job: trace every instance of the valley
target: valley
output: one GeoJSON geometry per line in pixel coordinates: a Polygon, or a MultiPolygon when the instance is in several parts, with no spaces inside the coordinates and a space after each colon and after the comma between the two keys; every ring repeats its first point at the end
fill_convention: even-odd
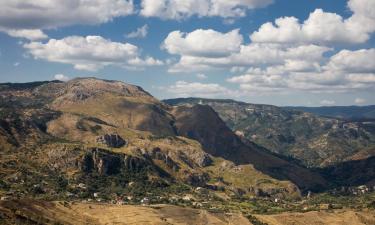
{"type": "Polygon", "coordinates": [[[349,122],[271,106],[242,103],[229,100],[186,99],[159,101],[140,87],[116,81],[93,78],[78,78],[65,82],[53,81],[18,84],[0,84],[0,223],[13,224],[18,222],[44,224],[106,224],[110,223],[131,224],[186,224],[187,217],[192,224],[284,224],[299,223],[303,217],[309,218],[316,214],[337,221],[342,213],[348,216],[358,215],[352,220],[359,224],[369,224],[375,219],[371,216],[375,206],[374,137],[373,123],[349,122]],[[284,219],[286,213],[290,213],[293,222],[284,219]]]}

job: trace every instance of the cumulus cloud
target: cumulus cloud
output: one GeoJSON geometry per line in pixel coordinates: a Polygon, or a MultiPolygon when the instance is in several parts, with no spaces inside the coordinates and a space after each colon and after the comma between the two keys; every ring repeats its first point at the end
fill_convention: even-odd
{"type": "Polygon", "coordinates": [[[199,79],[202,80],[207,79],[207,76],[206,75],[202,73],[199,73],[195,76],[199,79]]]}
{"type": "Polygon", "coordinates": [[[55,76],[54,74],[54,79],[57,80],[65,82],[70,80],[71,79],[67,76],[63,74],[56,74],[55,76]]]}
{"type": "Polygon", "coordinates": [[[176,61],[170,64],[168,72],[192,72],[199,73],[209,70],[229,70],[236,75],[226,80],[238,85],[240,94],[249,93],[253,94],[262,93],[288,93],[297,91],[319,93],[326,93],[359,91],[373,91],[375,87],[375,48],[351,50],[342,49],[336,50],[331,46],[337,46],[335,42],[350,43],[362,43],[369,39],[370,34],[375,30],[374,1],[364,0],[349,0],[348,5],[353,13],[350,17],[345,19],[334,13],[328,13],[318,9],[311,13],[307,20],[301,23],[295,17],[285,17],[277,19],[274,25],[270,23],[265,24],[256,32],[252,34],[250,43],[245,43],[238,30],[225,33],[212,30],[196,30],[189,33],[178,31],[171,32],[164,41],[163,46],[168,52],[179,57],[176,61]]]}
{"type": "Polygon", "coordinates": [[[232,1],[224,0],[142,0],[141,4],[141,8],[140,15],[147,17],[158,17],[164,19],[175,19],[179,20],[193,16],[204,17],[210,17],[217,16],[227,18],[241,17],[245,16],[247,10],[257,8],[264,7],[274,2],[271,0],[230,0],[232,1]]]}
{"type": "Polygon", "coordinates": [[[362,49],[354,51],[347,50],[343,50],[338,53],[332,57],[331,57],[330,61],[327,66],[334,70],[339,70],[347,72],[356,73],[375,73],[375,49],[362,49]]]}
{"type": "Polygon", "coordinates": [[[85,25],[91,25],[105,23],[116,17],[129,15],[135,12],[132,0],[53,0],[33,1],[35,0],[8,0],[1,2],[0,13],[0,31],[5,32],[12,36],[28,38],[32,40],[45,38],[45,35],[41,30],[80,24],[85,25]]]}
{"type": "Polygon", "coordinates": [[[172,85],[167,87],[167,91],[179,97],[217,97],[224,96],[233,95],[232,91],[218,84],[214,83],[205,83],[195,82],[177,81],[176,83],[172,85]]]}
{"type": "Polygon", "coordinates": [[[304,43],[329,43],[333,42],[350,43],[364,43],[370,38],[370,34],[375,31],[375,1],[371,0],[349,0],[348,7],[353,13],[351,17],[345,19],[341,16],[335,13],[324,12],[322,9],[317,9],[309,15],[309,17],[301,24],[296,17],[284,17],[276,19],[274,24],[270,22],[263,24],[259,29],[250,35],[251,40],[254,42],[289,43],[303,42],[304,43]]]}
{"type": "Polygon", "coordinates": [[[233,30],[227,33],[223,33],[219,32],[209,29],[207,30],[199,29],[189,33],[183,33],[180,31],[174,31],[170,33],[165,40],[162,47],[167,50],[171,54],[175,54],[187,56],[215,57],[226,56],[232,53],[240,50],[240,46],[243,40],[242,36],[239,32],[239,29],[233,30]]]}
{"type": "Polygon", "coordinates": [[[375,88],[375,71],[370,58],[374,49],[365,49],[361,50],[355,51],[344,50],[334,55],[325,63],[319,63],[303,62],[286,60],[283,65],[269,66],[265,68],[253,67],[249,69],[242,75],[231,77],[227,81],[233,83],[237,83],[243,91],[253,92],[258,91],[270,92],[277,91],[283,91],[285,92],[298,90],[316,92],[344,92],[356,90],[370,90],[375,88]]]}
{"type": "Polygon", "coordinates": [[[278,44],[258,43],[242,44],[242,40],[239,36],[235,38],[228,38],[228,33],[224,34],[219,32],[214,31],[220,39],[215,41],[215,38],[207,38],[200,29],[199,32],[193,32],[186,35],[186,38],[181,39],[177,38],[169,38],[174,35],[169,34],[163,45],[169,53],[181,55],[179,61],[170,67],[169,72],[203,71],[204,70],[224,68],[232,68],[232,72],[244,67],[255,66],[259,66],[284,64],[287,60],[289,63],[289,67],[305,67],[314,65],[318,62],[324,60],[323,54],[333,49],[324,46],[312,45],[291,46],[278,44]],[[187,39],[188,35],[194,33],[194,39],[187,39]],[[202,44],[194,45],[195,39],[202,44]],[[219,46],[218,43],[224,43],[219,46]],[[211,44],[203,44],[207,42],[211,44]],[[294,62],[299,61],[298,64],[294,62]]]}
{"type": "Polygon", "coordinates": [[[365,104],[367,101],[365,99],[361,98],[356,98],[354,102],[356,103],[354,104],[365,104]]]}
{"type": "Polygon", "coordinates": [[[335,105],[336,102],[332,100],[324,100],[320,101],[320,104],[324,106],[330,106],[335,105]]]}
{"type": "Polygon", "coordinates": [[[149,27],[148,26],[146,23],[144,26],[137,28],[137,30],[129,33],[129,34],[126,35],[127,38],[145,38],[147,36],[149,27]]]}
{"type": "Polygon", "coordinates": [[[7,33],[10,36],[19,38],[23,38],[34,41],[36,40],[40,40],[48,38],[48,37],[42,30],[38,29],[9,29],[1,28],[0,26],[0,31],[7,33]]]}
{"type": "Polygon", "coordinates": [[[68,64],[72,64],[76,69],[80,70],[95,71],[109,65],[113,65],[125,67],[138,67],[163,64],[158,60],[148,57],[145,59],[141,59],[139,55],[139,50],[137,46],[127,43],[112,42],[100,36],[89,36],[85,37],[77,36],[70,36],[59,40],[55,39],[50,39],[47,43],[37,42],[26,43],[24,46],[34,58],[46,60],[51,62],[55,62],[68,64]]]}

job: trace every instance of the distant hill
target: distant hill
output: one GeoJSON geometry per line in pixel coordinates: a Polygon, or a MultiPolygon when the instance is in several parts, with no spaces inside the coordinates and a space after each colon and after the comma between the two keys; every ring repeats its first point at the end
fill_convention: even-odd
{"type": "Polygon", "coordinates": [[[253,104],[229,100],[193,98],[182,98],[176,99],[164,100],[165,103],[173,105],[208,105],[214,109],[232,130],[249,141],[264,147],[273,152],[279,154],[299,160],[305,165],[311,167],[321,167],[332,166],[346,161],[363,159],[375,155],[374,149],[375,143],[375,122],[370,121],[360,122],[316,115],[312,113],[287,107],[280,107],[269,105],[253,104]]]}
{"type": "Polygon", "coordinates": [[[313,107],[283,107],[283,108],[296,110],[313,113],[317,115],[329,117],[333,117],[345,119],[356,120],[364,120],[368,119],[375,120],[375,105],[372,105],[368,106],[335,106],[313,107]]]}

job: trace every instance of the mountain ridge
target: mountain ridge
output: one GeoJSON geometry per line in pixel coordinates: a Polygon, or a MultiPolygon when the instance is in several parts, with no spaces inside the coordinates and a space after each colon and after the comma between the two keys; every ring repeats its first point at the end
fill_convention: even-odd
{"type": "MultiPolygon", "coordinates": [[[[7,187],[12,187],[20,195],[30,193],[30,189],[14,180],[14,175],[19,180],[35,176],[35,181],[41,182],[38,174],[42,173],[46,178],[40,194],[56,196],[50,190],[67,190],[58,186],[63,179],[68,184],[67,188],[77,195],[76,187],[82,182],[88,186],[83,196],[91,195],[95,192],[103,192],[110,196],[113,189],[105,189],[112,182],[122,195],[135,190],[146,188],[146,192],[158,192],[162,186],[186,185],[193,187],[200,186],[223,190],[225,195],[244,195],[249,196],[261,193],[271,196],[283,196],[288,199],[300,196],[300,191],[313,190],[317,191],[328,188],[326,180],[318,174],[267,153],[255,145],[247,146],[233,133],[210,107],[198,107],[194,108],[173,107],[159,101],[138,87],[121,82],[87,78],[63,82],[53,82],[16,85],[16,90],[9,84],[0,86],[1,97],[0,106],[0,140],[4,156],[0,165],[7,165],[16,159],[15,164],[10,168],[0,167],[0,176],[5,182],[7,187]],[[123,138],[122,144],[106,142],[106,136],[123,138]],[[245,181],[231,179],[240,175],[246,177],[245,181]],[[23,172],[17,175],[18,171],[25,171],[25,166],[30,172],[29,176],[23,172]],[[200,118],[208,111],[206,121],[200,118]],[[129,187],[130,182],[138,183],[133,187],[129,187]],[[17,140],[18,145],[13,145],[12,139],[17,140]],[[237,148],[242,150],[234,154],[237,148]],[[196,137],[189,134],[196,132],[196,137]],[[257,182],[261,180],[268,182],[257,182]]],[[[39,185],[30,180],[26,185],[39,185]]]]}
{"type": "Polygon", "coordinates": [[[305,166],[317,166],[322,167],[336,164],[356,156],[370,154],[371,157],[373,151],[366,150],[371,146],[375,146],[374,131],[375,124],[371,120],[355,121],[318,116],[311,113],[288,108],[269,105],[253,104],[231,100],[223,100],[196,98],[181,98],[179,99],[164,100],[164,102],[174,105],[193,105],[197,104],[210,105],[220,116],[232,130],[242,137],[268,149],[275,153],[294,158],[301,161],[305,166]]]}

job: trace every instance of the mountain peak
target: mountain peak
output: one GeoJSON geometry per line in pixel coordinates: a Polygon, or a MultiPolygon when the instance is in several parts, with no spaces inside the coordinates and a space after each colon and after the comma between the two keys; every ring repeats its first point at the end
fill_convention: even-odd
{"type": "Polygon", "coordinates": [[[60,86],[60,90],[58,98],[58,102],[62,101],[64,102],[68,101],[71,102],[82,101],[94,97],[103,96],[101,95],[109,94],[117,96],[128,97],[135,97],[140,98],[144,97],[149,98],[153,98],[150,94],[138,86],[132,85],[119,81],[105,80],[89,77],[87,78],[76,78],[67,82],[60,86]]]}

